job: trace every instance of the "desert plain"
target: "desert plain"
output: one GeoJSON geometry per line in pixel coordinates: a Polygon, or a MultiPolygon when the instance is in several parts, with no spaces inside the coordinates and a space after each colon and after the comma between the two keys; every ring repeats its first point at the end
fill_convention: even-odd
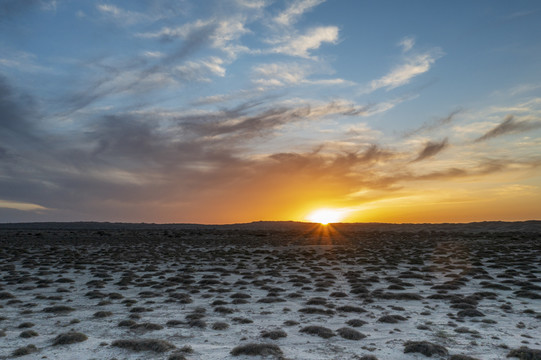
{"type": "Polygon", "coordinates": [[[0,228],[0,359],[224,359],[398,359],[541,359],[541,222],[485,223],[460,225],[360,226],[343,224],[261,223],[233,226],[174,226],[85,223],[79,224],[3,224],[0,228]]]}

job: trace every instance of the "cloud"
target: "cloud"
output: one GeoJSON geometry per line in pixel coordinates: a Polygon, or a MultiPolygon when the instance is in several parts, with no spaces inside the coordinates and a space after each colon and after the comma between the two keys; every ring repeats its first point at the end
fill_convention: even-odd
{"type": "Polygon", "coordinates": [[[302,35],[288,36],[276,41],[280,44],[271,49],[271,52],[306,58],[310,58],[310,51],[319,49],[323,43],[331,43],[336,44],[338,41],[339,28],[335,26],[322,26],[318,27],[312,28],[302,35]]]}
{"type": "Polygon", "coordinates": [[[209,75],[224,77],[227,70],[222,66],[223,60],[217,57],[211,57],[206,59],[195,61],[188,61],[183,64],[178,66],[174,68],[174,74],[180,76],[181,79],[191,81],[200,81],[206,82],[210,81],[209,75]]]}
{"type": "Polygon", "coordinates": [[[304,64],[293,62],[288,63],[273,63],[257,65],[252,68],[252,83],[265,87],[276,87],[301,85],[301,84],[330,86],[335,85],[352,85],[353,83],[340,78],[320,79],[309,79],[308,77],[316,71],[311,64],[304,64]]]}
{"type": "Polygon", "coordinates": [[[440,142],[434,142],[430,141],[426,143],[424,147],[413,162],[417,162],[434,156],[443,150],[448,146],[448,139],[446,138],[440,142]]]}
{"type": "Polygon", "coordinates": [[[291,2],[289,6],[282,12],[276,16],[273,20],[277,23],[283,26],[290,26],[296,22],[306,12],[310,10],[320,4],[326,0],[296,0],[291,2]]]}
{"type": "Polygon", "coordinates": [[[110,20],[121,26],[130,26],[142,23],[153,22],[167,16],[166,12],[155,11],[151,11],[144,13],[124,9],[112,4],[97,4],[96,7],[97,9],[105,18],[110,20]]]}
{"type": "Polygon", "coordinates": [[[164,42],[171,42],[177,39],[190,39],[196,34],[204,31],[208,31],[209,45],[213,47],[221,50],[233,59],[240,53],[249,51],[249,49],[237,43],[244,34],[251,32],[245,26],[246,19],[240,16],[225,19],[213,18],[205,20],[199,19],[194,22],[185,24],[177,27],[164,27],[160,30],[156,32],[136,33],[137,37],[149,39],[158,39],[164,42]]]}
{"type": "Polygon", "coordinates": [[[411,50],[415,44],[415,38],[411,36],[410,36],[403,38],[398,44],[401,48],[402,46],[402,51],[405,53],[411,50]]]}
{"type": "Polygon", "coordinates": [[[268,5],[268,1],[266,0],[236,0],[237,4],[244,7],[252,9],[262,9],[268,5]]]}
{"type": "MultiPolygon", "coordinates": [[[[409,54],[411,55],[406,56],[403,63],[397,66],[387,74],[380,78],[372,81],[370,83],[362,92],[365,93],[369,93],[379,89],[384,88],[388,91],[407,84],[414,78],[424,73],[428,72],[437,59],[444,55],[440,48],[435,48],[423,53],[409,54]]],[[[408,53],[412,50],[408,49],[408,53]]]]}
{"type": "Polygon", "coordinates": [[[404,137],[408,137],[427,131],[432,131],[444,126],[450,124],[457,115],[463,112],[463,109],[456,109],[450,113],[445,117],[436,120],[431,122],[426,122],[418,128],[409,131],[404,134],[404,137]]]}
{"type": "Polygon", "coordinates": [[[50,68],[44,66],[37,63],[35,55],[27,52],[21,51],[13,51],[3,50],[3,56],[0,57],[0,67],[4,67],[17,70],[23,72],[34,73],[38,73],[53,72],[50,68]]]}
{"type": "Polygon", "coordinates": [[[507,134],[524,132],[536,129],[541,128],[541,120],[515,120],[515,117],[512,115],[507,115],[504,121],[481,136],[477,138],[474,142],[480,142],[484,141],[507,134]]]}
{"type": "Polygon", "coordinates": [[[44,207],[36,204],[26,203],[11,201],[1,200],[0,198],[0,208],[14,209],[18,210],[27,211],[46,210],[48,209],[44,207]]]}
{"type": "Polygon", "coordinates": [[[0,74],[0,143],[5,146],[10,145],[21,145],[24,147],[31,147],[40,143],[40,138],[38,134],[40,133],[31,119],[38,116],[36,108],[36,100],[28,94],[19,91],[11,85],[5,77],[0,74]]]}

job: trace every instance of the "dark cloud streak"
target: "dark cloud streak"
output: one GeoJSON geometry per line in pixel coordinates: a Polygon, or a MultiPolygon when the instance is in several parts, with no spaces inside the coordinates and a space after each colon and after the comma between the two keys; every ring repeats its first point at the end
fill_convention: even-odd
{"type": "Polygon", "coordinates": [[[541,121],[537,120],[534,121],[530,120],[515,120],[514,115],[507,115],[503,122],[498,125],[486,133],[475,140],[474,142],[480,142],[484,141],[507,134],[525,132],[536,129],[541,128],[541,121]]]}
{"type": "Polygon", "coordinates": [[[426,143],[423,149],[418,155],[416,159],[412,161],[415,162],[421,161],[434,156],[444,150],[448,145],[448,139],[446,138],[440,142],[434,142],[430,141],[426,143]]]}

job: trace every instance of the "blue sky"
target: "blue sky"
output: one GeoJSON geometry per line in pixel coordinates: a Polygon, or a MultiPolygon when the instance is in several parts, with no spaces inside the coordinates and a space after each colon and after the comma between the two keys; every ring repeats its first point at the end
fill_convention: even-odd
{"type": "Polygon", "coordinates": [[[323,206],[341,210],[349,221],[426,222],[539,219],[541,198],[541,4],[537,1],[462,1],[230,0],[218,1],[150,0],[140,1],[0,0],[0,218],[4,221],[50,221],[77,220],[220,223],[259,220],[303,220],[310,211],[323,206]]]}

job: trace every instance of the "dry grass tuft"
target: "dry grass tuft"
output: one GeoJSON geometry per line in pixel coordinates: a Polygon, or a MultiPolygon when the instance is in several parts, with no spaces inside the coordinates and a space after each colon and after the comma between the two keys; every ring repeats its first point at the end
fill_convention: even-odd
{"type": "Polygon", "coordinates": [[[70,332],[61,334],[57,336],[54,340],[53,344],[54,346],[59,345],[71,344],[85,341],[89,338],[84,334],[79,332],[71,331],[70,332]]]}
{"type": "Polygon", "coordinates": [[[515,357],[520,359],[521,360],[541,360],[541,350],[537,349],[531,349],[526,347],[522,347],[520,348],[511,350],[507,356],[508,358],[511,357],[515,357]]]}
{"type": "Polygon", "coordinates": [[[251,343],[244,345],[240,345],[231,350],[231,355],[236,356],[242,355],[257,356],[270,356],[281,357],[283,353],[281,349],[277,345],[271,344],[266,344],[251,343]]]}
{"type": "Polygon", "coordinates": [[[287,333],[284,331],[280,329],[276,329],[278,330],[263,331],[261,332],[261,336],[264,338],[269,338],[273,340],[276,340],[280,338],[287,337],[287,333]]]}
{"type": "Polygon", "coordinates": [[[229,324],[228,324],[224,322],[216,322],[214,323],[213,323],[211,328],[214,330],[225,330],[229,328],[229,324]]]}
{"type": "Polygon", "coordinates": [[[407,320],[406,318],[400,315],[384,315],[377,320],[378,322],[387,323],[398,323],[399,321],[403,321],[407,320]]]}
{"type": "Polygon", "coordinates": [[[306,333],[311,335],[315,335],[324,338],[329,338],[335,336],[334,332],[330,329],[321,326],[317,326],[313,325],[311,326],[307,326],[301,329],[300,332],[306,333]]]}
{"type": "Polygon", "coordinates": [[[338,328],[337,333],[343,338],[349,340],[360,340],[366,337],[367,336],[354,329],[346,327],[344,327],[339,329],[338,328]]]}
{"type": "Polygon", "coordinates": [[[47,307],[43,309],[43,312],[52,313],[68,313],[74,311],[75,311],[75,309],[71,307],[63,305],[57,305],[55,306],[47,307]]]}
{"type": "Polygon", "coordinates": [[[449,353],[446,348],[440,345],[432,343],[425,341],[407,341],[405,345],[404,353],[420,353],[426,356],[430,357],[435,354],[436,355],[445,356],[449,353]]]}
{"type": "Polygon", "coordinates": [[[32,344],[29,344],[29,345],[22,347],[19,348],[13,351],[12,356],[17,357],[31,354],[37,352],[38,350],[36,346],[32,344]]]}
{"type": "Polygon", "coordinates": [[[153,339],[129,339],[125,340],[115,340],[111,345],[115,347],[118,347],[135,351],[151,351],[159,353],[165,352],[175,348],[175,346],[168,342],[163,340],[153,339]]]}
{"type": "Polygon", "coordinates": [[[33,337],[38,336],[38,333],[36,331],[32,330],[28,330],[21,332],[19,336],[23,338],[29,338],[33,337]]]}

